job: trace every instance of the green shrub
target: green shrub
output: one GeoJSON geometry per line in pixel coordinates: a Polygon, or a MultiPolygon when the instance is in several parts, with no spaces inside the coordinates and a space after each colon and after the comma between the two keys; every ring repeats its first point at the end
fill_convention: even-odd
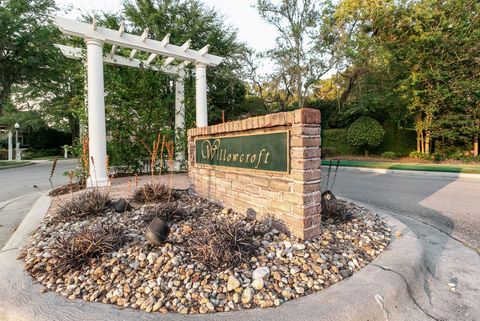
{"type": "Polygon", "coordinates": [[[425,153],[414,151],[413,151],[409,153],[409,157],[420,159],[422,159],[429,160],[431,156],[425,153]]]}
{"type": "Polygon", "coordinates": [[[347,138],[350,144],[358,148],[363,148],[367,156],[368,153],[368,148],[379,146],[382,143],[385,131],[379,122],[374,119],[367,117],[361,117],[354,122],[348,129],[347,134],[347,138]]]}
{"type": "Polygon", "coordinates": [[[395,153],[397,157],[403,156],[407,156],[410,152],[416,150],[416,132],[414,129],[410,129],[398,128],[396,124],[390,121],[387,121],[382,124],[385,131],[385,135],[382,144],[372,150],[372,153],[376,153],[380,154],[386,151],[391,151],[395,153]]]}
{"type": "Polygon", "coordinates": [[[396,154],[393,152],[387,151],[389,152],[385,152],[381,154],[382,159],[383,158],[390,159],[394,159],[396,158],[396,154]]]}
{"type": "Polygon", "coordinates": [[[336,129],[328,129],[322,130],[322,138],[321,142],[322,152],[322,157],[333,157],[339,155],[351,155],[356,153],[355,149],[347,140],[347,133],[348,129],[344,128],[340,128],[336,129]]]}
{"type": "Polygon", "coordinates": [[[445,160],[444,159],[444,158],[442,154],[438,153],[433,153],[431,156],[431,157],[433,160],[438,162],[439,161],[445,160]]]}

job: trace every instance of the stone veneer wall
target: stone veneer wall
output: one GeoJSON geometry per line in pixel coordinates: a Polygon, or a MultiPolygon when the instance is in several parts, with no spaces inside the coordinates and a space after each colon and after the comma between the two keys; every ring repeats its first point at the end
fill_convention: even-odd
{"type": "Polygon", "coordinates": [[[195,128],[188,130],[188,151],[189,185],[190,191],[199,196],[220,204],[237,212],[259,219],[271,220],[275,227],[303,239],[310,239],[320,234],[321,210],[321,202],[320,111],[312,109],[300,109],[292,112],[284,112],[251,118],[200,128],[195,128]],[[237,168],[216,167],[195,163],[195,138],[239,134],[248,134],[261,133],[286,129],[290,131],[290,173],[280,173],[264,171],[255,171],[237,168]]]}

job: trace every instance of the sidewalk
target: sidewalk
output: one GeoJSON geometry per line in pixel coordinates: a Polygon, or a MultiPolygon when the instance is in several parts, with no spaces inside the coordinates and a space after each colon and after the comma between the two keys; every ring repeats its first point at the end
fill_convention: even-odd
{"type": "Polygon", "coordinates": [[[306,321],[321,320],[457,320],[475,320],[480,313],[480,301],[478,267],[480,263],[480,257],[477,253],[433,228],[413,220],[390,213],[380,212],[389,221],[398,237],[393,239],[388,249],[371,264],[349,278],[317,293],[287,303],[277,308],[248,310],[237,312],[203,315],[151,314],[131,309],[121,309],[116,306],[97,303],[88,303],[81,300],[70,301],[55,293],[41,293],[41,286],[33,283],[31,278],[23,271],[23,262],[15,259],[18,253],[18,247],[24,244],[30,232],[36,228],[50,206],[50,198],[42,196],[31,210],[14,235],[0,253],[0,260],[2,264],[0,271],[0,320],[106,320],[190,320],[302,320],[306,321]]]}

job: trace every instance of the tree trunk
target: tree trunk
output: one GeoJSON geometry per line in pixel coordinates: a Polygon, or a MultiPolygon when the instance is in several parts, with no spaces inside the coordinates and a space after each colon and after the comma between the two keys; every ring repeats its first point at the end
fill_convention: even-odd
{"type": "Polygon", "coordinates": [[[303,108],[304,106],[304,102],[302,88],[302,76],[300,70],[298,75],[297,82],[297,88],[298,104],[299,108],[303,108]]]}
{"type": "Polygon", "coordinates": [[[421,153],[425,153],[425,149],[424,138],[423,130],[421,130],[420,133],[420,139],[421,153]]]}
{"type": "Polygon", "coordinates": [[[473,154],[473,156],[478,156],[479,154],[479,139],[477,135],[474,139],[473,154]]]}
{"type": "Polygon", "coordinates": [[[430,130],[426,130],[425,137],[425,152],[427,155],[430,154],[430,130]]]}
{"type": "Polygon", "coordinates": [[[416,150],[417,152],[421,152],[421,131],[417,129],[416,132],[417,147],[416,150]]]}
{"type": "Polygon", "coordinates": [[[2,115],[5,109],[7,101],[8,101],[10,94],[10,88],[4,88],[4,89],[0,91],[0,115],[2,115]]]}

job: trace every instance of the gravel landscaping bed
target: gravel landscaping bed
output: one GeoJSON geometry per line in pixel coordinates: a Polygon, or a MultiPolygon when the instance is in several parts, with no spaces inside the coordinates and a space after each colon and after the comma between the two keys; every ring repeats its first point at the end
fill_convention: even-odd
{"type": "Polygon", "coordinates": [[[323,221],[322,236],[311,241],[302,241],[278,231],[267,223],[251,220],[184,192],[176,192],[169,206],[179,210],[171,215],[170,234],[166,243],[160,246],[150,245],[145,238],[145,230],[153,216],[161,210],[158,204],[133,204],[132,210],[117,214],[111,205],[99,215],[92,215],[75,219],[63,219],[51,211],[22,250],[19,259],[24,259],[26,271],[44,287],[44,291],[54,291],[69,298],[115,304],[120,306],[140,309],[150,312],[206,313],[278,306],[285,302],[323,289],[350,276],[374,260],[387,247],[392,233],[385,221],[369,211],[352,203],[343,202],[353,218],[345,222],[323,221]],[[109,244],[91,258],[83,261],[61,251],[73,239],[92,243],[90,250],[99,244],[109,244]],[[209,257],[213,248],[217,249],[224,229],[235,248],[219,247],[223,252],[209,257]],[[76,263],[68,265],[60,264],[66,260],[76,263]]]}

